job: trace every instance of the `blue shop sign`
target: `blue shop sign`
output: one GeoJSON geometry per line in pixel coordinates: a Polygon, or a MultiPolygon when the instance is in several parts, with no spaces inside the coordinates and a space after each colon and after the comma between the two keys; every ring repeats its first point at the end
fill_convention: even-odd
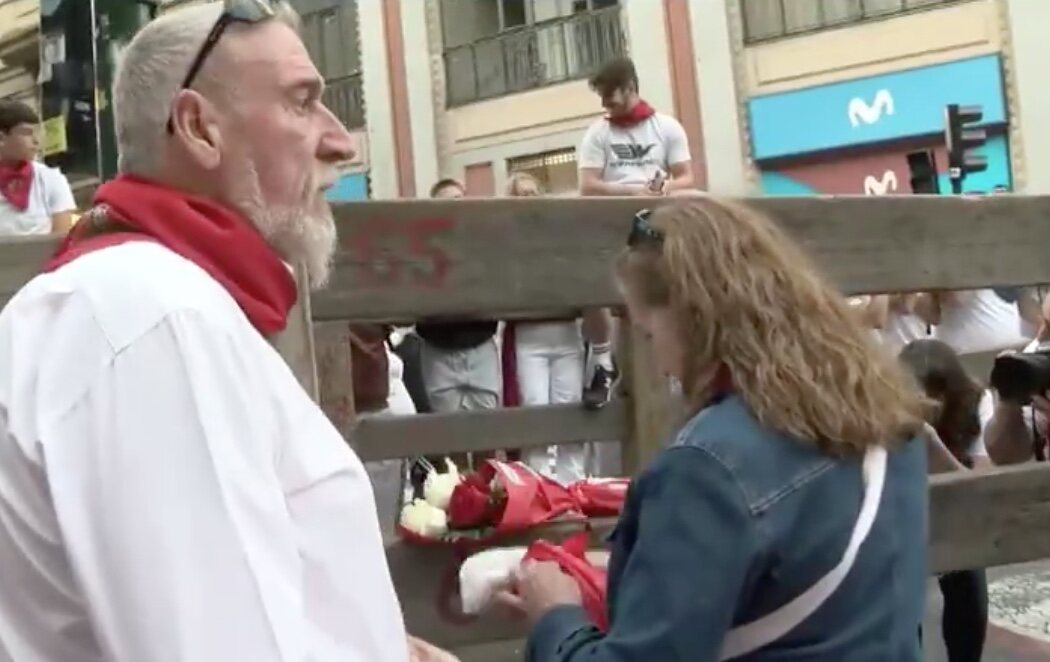
{"type": "Polygon", "coordinates": [[[336,182],[334,186],[327,191],[326,196],[327,200],[333,203],[359,201],[369,199],[369,187],[367,173],[351,173],[342,175],[336,182]]]}
{"type": "Polygon", "coordinates": [[[981,104],[984,109],[984,125],[1005,124],[1006,116],[1000,60],[996,54],[925,67],[749,99],[750,130],[754,159],[760,160],[937,133],[944,130],[944,107],[949,104],[981,104]]]}

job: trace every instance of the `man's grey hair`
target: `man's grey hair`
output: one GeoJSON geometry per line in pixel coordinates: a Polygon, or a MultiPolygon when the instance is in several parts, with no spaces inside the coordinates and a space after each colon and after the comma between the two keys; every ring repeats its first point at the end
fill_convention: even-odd
{"type": "MultiPolygon", "coordinates": [[[[134,37],[121,55],[113,87],[113,97],[116,137],[119,156],[118,167],[121,172],[147,176],[155,174],[162,153],[173,102],[193,61],[223,10],[223,2],[211,2],[171,10],[147,25],[134,37]]],[[[285,2],[278,4],[277,19],[298,30],[299,17],[285,2]]],[[[209,74],[209,68],[206,63],[193,84],[204,89],[222,89],[223,85],[208,85],[215,82],[209,74]]]]}

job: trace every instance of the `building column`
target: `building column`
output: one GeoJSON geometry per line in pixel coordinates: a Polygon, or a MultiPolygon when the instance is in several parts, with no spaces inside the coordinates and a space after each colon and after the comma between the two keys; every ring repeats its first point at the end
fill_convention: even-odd
{"type": "Polygon", "coordinates": [[[751,188],[748,179],[748,160],[746,155],[740,104],[737,92],[734,55],[738,49],[729,18],[729,4],[724,0],[690,0],[690,19],[701,114],[704,156],[707,172],[708,190],[714,194],[740,196],[747,195],[751,188]]]}
{"type": "Polygon", "coordinates": [[[663,3],[644,0],[633,0],[622,3],[630,56],[635,65],[639,79],[641,96],[659,111],[669,114],[674,113],[674,100],[671,75],[668,65],[667,49],[658,47],[668,43],[663,3]]]}
{"type": "Polygon", "coordinates": [[[368,136],[371,192],[373,198],[384,199],[399,197],[399,189],[389,68],[388,61],[383,0],[358,0],[359,41],[361,54],[362,84],[365,106],[366,131],[368,136]]]}
{"type": "Polygon", "coordinates": [[[1012,122],[1015,126],[1011,138],[1016,179],[1020,181],[1024,193],[1034,195],[1050,195],[1050,90],[1045,81],[1046,58],[1050,52],[1047,45],[1047,28],[1050,24],[1050,3],[1045,0],[1005,0],[1005,16],[1011,43],[1008,54],[1008,63],[1013,75],[1008,77],[1010,108],[1012,122]]]}
{"type": "Polygon", "coordinates": [[[416,195],[423,196],[439,178],[436,125],[433,86],[435,78],[432,66],[442,66],[440,62],[432,64],[428,25],[428,3],[421,0],[411,0],[401,3],[401,19],[403,42],[410,46],[404,50],[404,67],[407,91],[408,113],[408,123],[410,127],[416,195]]]}
{"type": "Polygon", "coordinates": [[[664,8],[668,50],[668,64],[672,77],[672,89],[674,101],[675,115],[682,124],[687,137],[692,158],[692,165],[695,187],[703,190],[707,189],[706,155],[703,146],[704,141],[692,36],[689,4],[680,0],[663,0],[664,8]]]}

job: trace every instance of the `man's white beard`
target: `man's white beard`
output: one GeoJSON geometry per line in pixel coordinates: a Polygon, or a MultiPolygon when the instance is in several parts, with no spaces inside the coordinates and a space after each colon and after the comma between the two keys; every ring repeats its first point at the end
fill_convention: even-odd
{"type": "Polygon", "coordinates": [[[308,206],[280,206],[268,205],[264,202],[258,172],[253,161],[247,158],[240,163],[232,185],[234,189],[233,201],[239,210],[248,217],[268,243],[288,262],[294,265],[301,264],[306,268],[310,287],[313,291],[322,288],[328,283],[337,238],[335,225],[330,206],[321,193],[312,174],[305,184],[305,192],[314,201],[308,206]]]}

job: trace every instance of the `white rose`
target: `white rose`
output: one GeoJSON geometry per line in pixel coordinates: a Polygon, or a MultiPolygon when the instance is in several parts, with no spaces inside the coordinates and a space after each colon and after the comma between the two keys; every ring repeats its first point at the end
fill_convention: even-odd
{"type": "Polygon", "coordinates": [[[451,460],[445,459],[448,472],[444,474],[440,474],[434,471],[428,475],[424,483],[424,497],[429,504],[443,511],[447,509],[455,488],[462,480],[457,467],[451,460]]]}
{"type": "Polygon", "coordinates": [[[401,512],[400,524],[406,529],[424,537],[436,538],[441,536],[448,532],[447,516],[444,510],[438,509],[423,499],[416,499],[405,505],[401,512]]]}

